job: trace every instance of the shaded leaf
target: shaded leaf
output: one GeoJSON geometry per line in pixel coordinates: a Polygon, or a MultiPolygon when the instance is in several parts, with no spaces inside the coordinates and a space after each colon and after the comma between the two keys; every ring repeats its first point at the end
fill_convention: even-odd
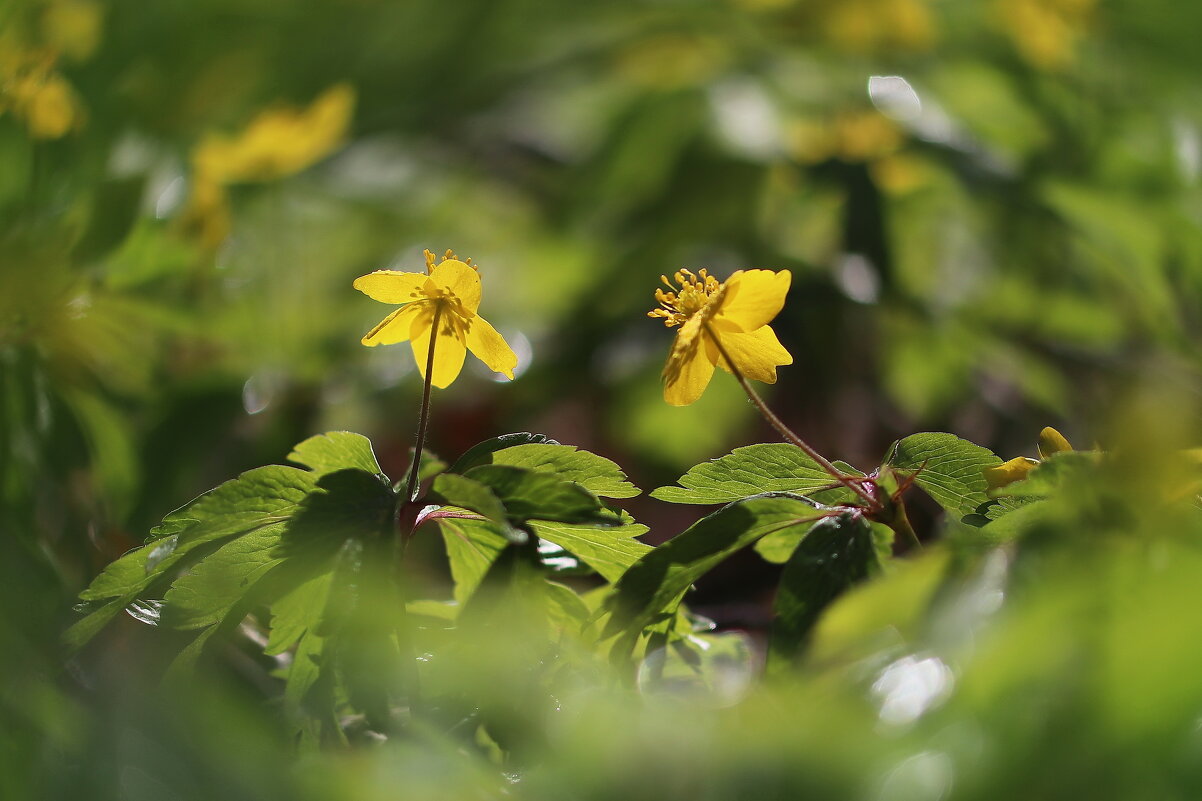
{"type": "Polygon", "coordinates": [[[170,532],[170,541],[153,541],[113,563],[79,596],[83,601],[99,604],[65,633],[64,638],[70,648],[80,648],[119,612],[158,583],[169,580],[174,570],[201,553],[197,549],[268,527],[282,527],[314,486],[314,475],[296,468],[269,466],[250,471],[204,494],[180,509],[169,514],[155,531],[159,533],[170,532]]]}
{"type": "Polygon", "coordinates": [[[788,658],[799,650],[824,609],[851,586],[865,579],[879,567],[871,527],[861,514],[845,513],[818,521],[810,528],[786,564],[777,591],[771,649],[774,656],[788,658]]]}
{"type": "Polygon", "coordinates": [[[473,479],[452,473],[442,473],[435,478],[427,497],[433,503],[457,507],[471,511],[497,522],[504,522],[506,518],[506,508],[490,487],[473,479]]]}
{"type": "Polygon", "coordinates": [[[674,609],[684,594],[695,581],[736,552],[768,534],[787,528],[811,523],[816,513],[812,506],[795,497],[765,495],[745,499],[732,503],[702,519],[674,538],[650,551],[625,572],[616,585],[616,591],[607,604],[611,615],[604,632],[606,636],[622,631],[637,632],[663,612],[674,609]]]}
{"type": "Polygon", "coordinates": [[[510,520],[519,522],[531,519],[555,520],[565,522],[619,522],[619,517],[603,507],[597,497],[577,484],[562,480],[551,474],[505,465],[484,464],[471,468],[466,476],[488,486],[504,504],[506,515],[510,520]]]}

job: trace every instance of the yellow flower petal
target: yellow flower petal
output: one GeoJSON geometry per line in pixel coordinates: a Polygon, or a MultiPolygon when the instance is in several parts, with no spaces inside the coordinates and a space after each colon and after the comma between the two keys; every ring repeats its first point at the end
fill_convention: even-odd
{"type": "Polygon", "coordinates": [[[714,362],[707,350],[705,340],[701,333],[702,317],[695,316],[682,325],[673,345],[663,372],[665,402],[675,406],[684,406],[693,403],[702,395],[714,372],[714,362]]]}
{"type": "Polygon", "coordinates": [[[431,302],[420,302],[403,306],[390,314],[362,338],[362,344],[370,346],[394,344],[408,340],[413,336],[414,330],[423,326],[428,330],[432,313],[431,302]]]}
{"type": "Polygon", "coordinates": [[[1025,478],[1029,472],[1039,465],[1038,461],[1025,457],[1017,457],[998,466],[984,469],[984,476],[990,489],[998,489],[1025,478]]]}
{"type": "Polygon", "coordinates": [[[386,303],[396,304],[409,303],[426,297],[422,290],[429,278],[426,274],[386,270],[379,270],[357,278],[353,284],[354,288],[364,293],[374,300],[386,303]]]}
{"type": "MultiPolygon", "coordinates": [[[[747,378],[771,384],[777,381],[776,367],[791,364],[793,359],[790,353],[782,346],[771,327],[765,325],[756,331],[749,333],[724,333],[718,334],[721,344],[742,374],[747,378]]],[[[725,370],[731,372],[724,359],[720,359],[718,363],[725,370]]]]}
{"type": "Polygon", "coordinates": [[[1062,452],[1073,451],[1072,446],[1062,434],[1052,427],[1045,427],[1039,435],[1038,450],[1041,459],[1047,459],[1053,454],[1062,452]]]}
{"type": "Polygon", "coordinates": [[[462,303],[464,312],[469,315],[474,315],[479,307],[481,296],[481,283],[479,275],[472,267],[461,261],[454,259],[447,259],[434,266],[429,276],[436,286],[454,295],[462,303]]]}
{"type": "MultiPolygon", "coordinates": [[[[458,376],[465,360],[466,350],[461,323],[454,314],[448,314],[445,309],[439,320],[431,380],[432,385],[441,389],[450,385],[458,376]]],[[[415,326],[415,333],[411,340],[413,354],[421,376],[425,379],[429,345],[433,328],[427,325],[418,331],[415,326]]]]}
{"type": "Polygon", "coordinates": [[[791,273],[787,270],[776,272],[768,270],[736,271],[725,283],[727,293],[714,317],[715,330],[738,330],[744,332],[753,332],[768,324],[782,310],[791,280],[791,273]]]}
{"type": "Polygon", "coordinates": [[[508,379],[513,380],[513,371],[518,362],[517,356],[503,338],[489,323],[479,316],[474,316],[467,324],[466,347],[491,370],[505,374],[508,379]]]}

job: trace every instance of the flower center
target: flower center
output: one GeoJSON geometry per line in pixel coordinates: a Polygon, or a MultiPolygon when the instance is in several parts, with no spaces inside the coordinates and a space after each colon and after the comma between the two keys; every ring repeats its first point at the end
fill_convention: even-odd
{"type": "Polygon", "coordinates": [[[704,269],[695,274],[685,268],[674,273],[675,285],[665,276],[661,276],[661,280],[668,290],[657,288],[654,296],[660,307],[648,312],[648,316],[654,318],[663,318],[666,327],[673,327],[681,325],[697,313],[702,311],[724,292],[724,286],[704,269]]]}

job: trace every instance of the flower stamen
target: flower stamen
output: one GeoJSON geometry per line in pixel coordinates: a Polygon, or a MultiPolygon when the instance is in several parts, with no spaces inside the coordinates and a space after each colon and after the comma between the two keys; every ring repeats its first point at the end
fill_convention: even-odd
{"type": "Polygon", "coordinates": [[[648,312],[648,316],[654,318],[663,318],[665,326],[670,328],[681,325],[694,315],[706,308],[714,295],[721,292],[724,286],[705,269],[700,269],[696,275],[688,269],[681,269],[674,274],[675,285],[665,275],[661,275],[661,281],[670,291],[656,288],[654,296],[660,307],[648,312]]]}

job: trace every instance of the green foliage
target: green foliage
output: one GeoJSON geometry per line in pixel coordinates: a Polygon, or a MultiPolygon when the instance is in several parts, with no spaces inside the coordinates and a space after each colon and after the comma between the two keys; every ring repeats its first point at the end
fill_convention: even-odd
{"type": "Polygon", "coordinates": [[[1199,793],[1199,486],[1197,408],[1202,267],[1196,82],[1202,9],[1186,3],[697,0],[693,3],[408,2],[274,3],[13,0],[0,13],[0,614],[0,799],[108,799],[727,798],[1195,798],[1199,793]],[[686,467],[752,441],[754,409],[726,374],[687,409],[662,404],[663,328],[644,319],[657,274],[683,267],[790,269],[793,291],[774,328],[794,359],[766,398],[789,424],[867,468],[884,444],[902,437],[866,479],[879,503],[854,495],[789,445],[740,446],[629,506],[650,529],[610,503],[676,477],[686,467]],[[440,450],[535,424],[622,463],[532,433],[497,436],[448,461],[421,453],[417,502],[396,497],[421,381],[394,349],[358,346],[378,312],[348,285],[375,268],[421,269],[421,248],[455,248],[480,262],[488,317],[523,353],[512,387],[471,372],[437,397],[431,439],[440,450]],[[321,152],[296,160],[312,131],[257,137],[260,174],[207,183],[205,143],[239,141],[261,116],[307,105],[335,84],[354,90],[354,113],[321,152]],[[1058,454],[1009,487],[989,493],[981,469],[1023,452],[1048,421],[1098,451],[1058,454]],[[776,628],[774,671],[761,681],[764,633],[776,628]],[[703,520],[673,504],[730,504],[703,520]],[[72,115],[58,132],[36,115],[72,115]],[[904,535],[907,503],[921,544],[904,535]],[[173,505],[236,475],[173,513],[173,505]],[[943,515],[911,500],[926,492],[943,515]]]}
{"type": "Polygon", "coordinates": [[[824,609],[854,585],[863,581],[879,569],[870,524],[860,515],[845,513],[821,519],[809,529],[786,562],[777,593],[774,609],[775,618],[772,635],[772,656],[787,659],[798,652],[824,609]]]}
{"type": "Polygon", "coordinates": [[[912,475],[914,483],[926,492],[949,513],[959,518],[970,514],[989,500],[983,469],[1001,464],[1001,460],[987,449],[947,433],[919,433],[904,438],[894,444],[885,459],[885,466],[912,475]]]}
{"type": "Polygon", "coordinates": [[[604,633],[609,636],[624,631],[638,631],[665,613],[673,614],[688,588],[706,573],[738,551],[753,544],[760,538],[777,531],[811,523],[819,514],[812,505],[800,499],[783,495],[765,495],[736,501],[709,515],[663,545],[650,552],[627,571],[615,586],[615,593],[608,605],[610,616],[604,633]]]}
{"type": "Polygon", "coordinates": [[[681,487],[661,487],[651,492],[652,498],[675,503],[707,504],[726,503],[767,491],[807,494],[831,487],[834,482],[828,473],[796,446],[782,442],[741,447],[716,460],[696,465],[677,480],[681,487]]]}

